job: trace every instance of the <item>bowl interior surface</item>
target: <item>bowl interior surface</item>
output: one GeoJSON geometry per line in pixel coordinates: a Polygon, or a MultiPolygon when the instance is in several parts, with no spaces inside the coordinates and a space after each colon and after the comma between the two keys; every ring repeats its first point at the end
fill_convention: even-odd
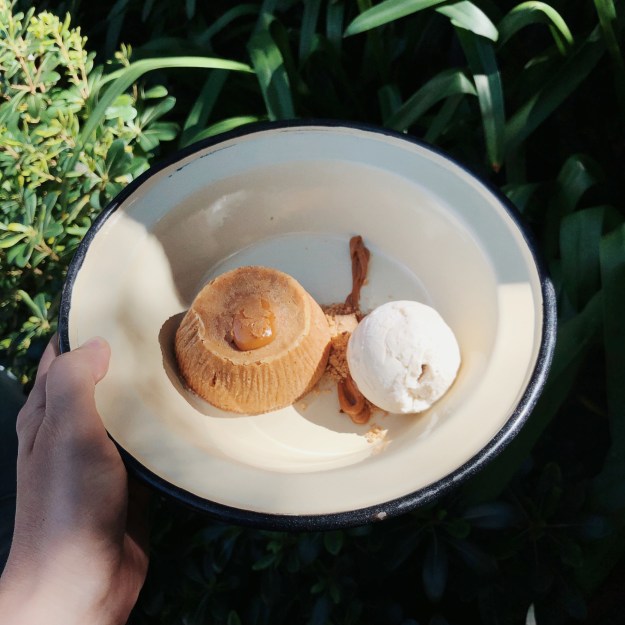
{"type": "Polygon", "coordinates": [[[524,236],[499,199],[468,173],[438,153],[397,137],[355,128],[310,126],[261,130],[208,145],[149,176],[131,192],[101,225],[87,246],[72,288],[68,324],[69,343],[73,348],[95,334],[105,337],[113,347],[109,373],[96,389],[97,404],[110,435],[139,463],[167,482],[202,499],[254,513],[282,515],[330,515],[382,504],[433,485],[477,456],[513,416],[537,365],[544,320],[540,277],[524,236]],[[274,267],[293,275],[321,305],[343,301],[352,287],[348,238],[360,233],[371,251],[370,276],[361,296],[364,312],[393,299],[421,300],[437,309],[456,334],[463,358],[460,373],[450,391],[429,410],[418,415],[376,414],[368,425],[355,425],[339,411],[335,387],[326,382],[289,408],[253,417],[222,412],[187,391],[177,375],[172,343],[176,327],[195,295],[210,278],[237,266],[255,264],[274,267]]]}

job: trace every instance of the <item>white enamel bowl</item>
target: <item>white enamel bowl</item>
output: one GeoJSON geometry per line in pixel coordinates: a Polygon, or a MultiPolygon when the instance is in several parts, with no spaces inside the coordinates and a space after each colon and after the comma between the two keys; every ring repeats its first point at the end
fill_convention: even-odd
{"type": "Polygon", "coordinates": [[[109,434],[118,445],[130,470],[166,494],[229,522],[275,528],[324,528],[358,524],[401,513],[437,496],[477,470],[515,436],[534,405],[546,377],[554,345],[555,311],[553,292],[518,221],[505,200],[449,158],[405,137],[377,129],[330,123],[258,125],[192,146],[133,182],[108,206],[85,238],[71,266],[63,296],[60,323],[61,350],[68,351],[95,334],[105,337],[113,347],[109,374],[97,387],[97,404],[109,434]],[[321,387],[289,408],[254,417],[221,412],[186,391],[176,373],[171,347],[176,324],[202,286],[212,277],[235,266],[255,264],[275,267],[294,276],[320,304],[342,301],[351,288],[348,240],[355,233],[363,236],[372,256],[368,283],[363,290],[362,307],[365,311],[392,299],[420,300],[436,308],[455,332],[463,357],[457,381],[443,399],[421,415],[376,415],[369,425],[355,425],[339,411],[334,389],[321,387]]]}

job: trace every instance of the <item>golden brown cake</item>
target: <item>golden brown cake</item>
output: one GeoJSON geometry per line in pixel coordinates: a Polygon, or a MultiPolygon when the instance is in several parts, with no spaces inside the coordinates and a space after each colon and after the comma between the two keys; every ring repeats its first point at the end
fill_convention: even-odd
{"type": "Polygon", "coordinates": [[[180,371],[189,388],[205,400],[221,409],[238,413],[257,414],[288,406],[313,387],[324,372],[330,348],[330,332],[326,318],[320,307],[295,279],[275,269],[257,266],[246,266],[224,273],[207,284],[196,297],[176,333],[175,350],[180,371]]]}

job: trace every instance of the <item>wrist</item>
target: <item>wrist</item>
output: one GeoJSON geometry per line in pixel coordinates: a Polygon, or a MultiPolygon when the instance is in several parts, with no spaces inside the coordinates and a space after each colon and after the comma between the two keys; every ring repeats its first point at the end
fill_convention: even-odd
{"type": "Polygon", "coordinates": [[[90,598],[80,588],[70,589],[64,587],[63,581],[58,579],[51,583],[47,583],[43,580],[29,579],[13,575],[9,569],[0,577],[0,613],[2,617],[2,625],[58,625],[114,625],[120,625],[106,611],[101,603],[90,598]]]}

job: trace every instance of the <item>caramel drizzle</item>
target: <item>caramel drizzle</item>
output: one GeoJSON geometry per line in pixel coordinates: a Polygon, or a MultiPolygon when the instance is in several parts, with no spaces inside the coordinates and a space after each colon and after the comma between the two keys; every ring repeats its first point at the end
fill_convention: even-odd
{"type": "Polygon", "coordinates": [[[363,237],[359,235],[351,238],[349,244],[352,269],[352,290],[345,300],[345,304],[355,311],[359,310],[360,300],[360,292],[367,279],[368,268],[370,256],[370,252],[364,244],[363,237]]]}
{"type": "MultiPolygon", "coordinates": [[[[349,242],[352,274],[352,290],[345,300],[345,305],[358,314],[360,303],[360,295],[362,287],[365,283],[367,278],[370,255],[370,251],[365,246],[362,236],[358,235],[351,238],[349,242]]],[[[371,407],[357,387],[349,373],[346,378],[338,382],[337,386],[339,403],[341,411],[349,415],[354,424],[366,424],[371,416],[371,407]]]]}
{"type": "Polygon", "coordinates": [[[339,403],[341,411],[349,415],[352,421],[357,424],[364,424],[368,422],[371,414],[371,410],[369,405],[349,374],[347,377],[339,381],[337,386],[339,403]]]}

